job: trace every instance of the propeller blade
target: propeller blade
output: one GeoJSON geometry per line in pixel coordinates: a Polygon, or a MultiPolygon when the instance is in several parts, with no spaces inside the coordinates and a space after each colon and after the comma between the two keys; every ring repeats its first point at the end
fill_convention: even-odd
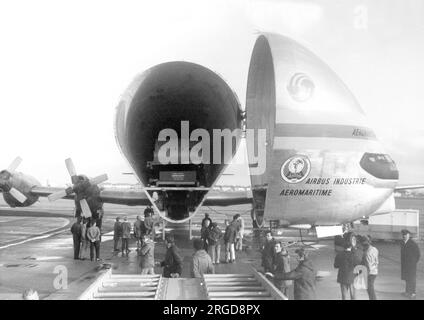
{"type": "Polygon", "coordinates": [[[9,192],[13,197],[21,203],[24,203],[27,199],[27,197],[18,190],[16,188],[12,187],[9,192]]]}
{"type": "Polygon", "coordinates": [[[91,184],[92,184],[96,185],[104,182],[108,180],[108,178],[107,174],[103,174],[101,175],[100,175],[96,177],[89,180],[91,184]]]}
{"type": "Polygon", "coordinates": [[[92,217],[92,214],[89,206],[86,200],[87,199],[81,199],[80,202],[83,217],[90,218],[92,217]]]}
{"type": "Polygon", "coordinates": [[[67,191],[65,189],[60,191],[59,191],[51,194],[47,197],[50,202],[52,202],[62,198],[66,196],[67,195],[67,191]]]}
{"type": "Polygon", "coordinates": [[[7,170],[7,171],[12,172],[14,172],[18,167],[21,163],[22,162],[22,158],[18,156],[14,160],[9,166],[7,170]]]}
{"type": "Polygon", "coordinates": [[[69,158],[65,160],[65,163],[68,171],[71,177],[76,176],[77,174],[75,168],[75,167],[71,158],[69,158]]]}

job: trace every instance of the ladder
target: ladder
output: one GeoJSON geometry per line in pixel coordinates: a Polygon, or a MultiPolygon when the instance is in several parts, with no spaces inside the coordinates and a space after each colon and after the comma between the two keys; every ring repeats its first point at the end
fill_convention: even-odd
{"type": "Polygon", "coordinates": [[[203,281],[205,288],[208,301],[209,300],[288,300],[288,298],[283,294],[264,276],[252,268],[252,274],[208,274],[203,276],[203,281]]]}
{"type": "Polygon", "coordinates": [[[99,277],[80,295],[79,300],[159,300],[161,299],[160,295],[162,286],[162,277],[158,275],[122,274],[112,274],[111,269],[110,269],[99,277]]]}

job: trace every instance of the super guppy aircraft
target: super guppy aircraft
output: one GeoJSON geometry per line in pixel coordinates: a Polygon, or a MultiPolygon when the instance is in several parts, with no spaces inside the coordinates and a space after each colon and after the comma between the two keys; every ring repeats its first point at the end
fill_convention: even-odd
{"type": "Polygon", "coordinates": [[[116,109],[115,126],[116,142],[141,185],[141,189],[119,190],[96,186],[107,179],[106,174],[90,179],[83,175],[78,175],[71,160],[67,158],[66,163],[73,185],[66,189],[43,187],[36,179],[15,171],[21,159],[14,161],[8,169],[0,172],[0,188],[7,203],[12,206],[29,206],[45,195],[52,201],[61,198],[74,199],[78,210],[87,217],[104,202],[131,205],[152,205],[163,219],[173,222],[186,222],[194,216],[202,205],[217,206],[252,203],[252,217],[259,226],[264,218],[278,221],[282,226],[324,228],[341,225],[365,217],[394,210],[393,192],[396,187],[399,175],[395,164],[387,154],[366,121],[365,114],[347,87],[329,67],[305,47],[289,38],[274,34],[262,34],[257,38],[251,57],[247,84],[246,113],[243,112],[236,94],[219,75],[200,65],[181,61],[163,63],[149,69],[136,77],[124,93],[116,109]],[[183,160],[181,156],[167,163],[160,160],[161,147],[168,142],[158,139],[163,129],[173,129],[178,135],[178,147],[192,150],[201,139],[188,141],[183,135],[181,123],[189,123],[188,137],[200,128],[214,137],[213,130],[230,130],[233,134],[231,154],[223,152],[223,147],[216,149],[217,139],[201,151],[221,161],[199,163],[183,160]],[[251,192],[242,191],[222,192],[213,189],[237,149],[245,127],[249,130],[265,129],[266,135],[263,141],[256,139],[256,144],[248,145],[251,180],[251,192]],[[261,173],[255,172],[258,150],[265,150],[265,170],[261,173]]]}

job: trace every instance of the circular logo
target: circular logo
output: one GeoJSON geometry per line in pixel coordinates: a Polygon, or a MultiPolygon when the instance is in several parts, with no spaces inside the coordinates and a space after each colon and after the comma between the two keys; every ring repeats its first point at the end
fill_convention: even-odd
{"type": "Polygon", "coordinates": [[[297,155],[292,157],[285,161],[280,170],[281,176],[286,182],[292,183],[296,183],[300,182],[305,179],[308,175],[310,171],[311,167],[309,159],[305,156],[301,155],[297,155]]]}
{"type": "Polygon", "coordinates": [[[297,73],[292,76],[288,85],[287,84],[287,89],[293,99],[300,102],[304,102],[312,97],[315,87],[313,82],[310,77],[303,73],[297,73]]]}

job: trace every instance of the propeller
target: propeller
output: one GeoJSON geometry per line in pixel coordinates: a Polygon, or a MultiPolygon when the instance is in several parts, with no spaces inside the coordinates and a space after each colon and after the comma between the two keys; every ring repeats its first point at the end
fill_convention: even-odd
{"type": "Polygon", "coordinates": [[[91,217],[91,212],[90,208],[86,199],[86,195],[90,187],[94,185],[97,185],[108,180],[107,174],[103,174],[93,178],[89,179],[83,175],[78,175],[75,168],[74,164],[71,158],[65,159],[65,164],[71,179],[73,185],[70,187],[51,194],[48,196],[48,200],[52,202],[74,193],[76,194],[76,196],[81,198],[79,201],[81,208],[83,217],[91,217]]]}
{"type": "Polygon", "coordinates": [[[17,200],[21,203],[24,203],[27,199],[27,197],[18,190],[16,188],[12,187],[9,191],[10,194],[17,200]]]}
{"type": "Polygon", "coordinates": [[[7,169],[0,172],[0,191],[2,191],[10,193],[15,199],[21,203],[24,203],[27,199],[27,198],[24,194],[14,187],[13,186],[13,175],[16,171],[16,170],[21,163],[22,162],[22,158],[18,156],[12,162],[7,169]]]}
{"type": "Polygon", "coordinates": [[[22,158],[18,156],[18,157],[15,158],[9,166],[7,170],[7,171],[11,172],[15,172],[18,167],[21,163],[22,162],[22,158]]]}

